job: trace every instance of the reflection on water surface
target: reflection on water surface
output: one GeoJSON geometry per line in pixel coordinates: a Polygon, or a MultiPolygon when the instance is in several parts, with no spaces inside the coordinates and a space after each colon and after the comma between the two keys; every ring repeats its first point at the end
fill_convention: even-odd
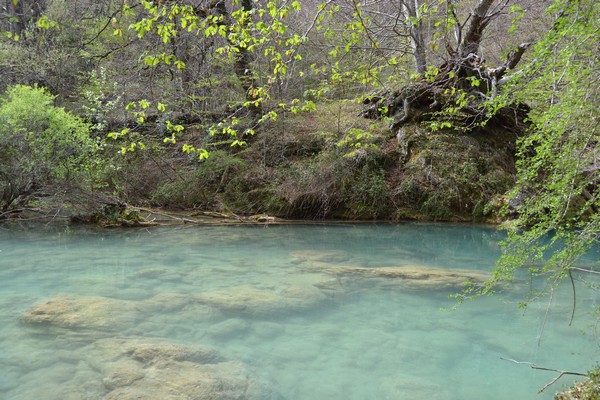
{"type": "MultiPolygon", "coordinates": [[[[580,289],[575,326],[568,327],[572,301],[569,291],[558,292],[542,332],[546,302],[534,303],[524,313],[514,303],[538,283],[524,279],[500,298],[485,298],[450,311],[454,302],[447,297],[461,288],[465,281],[478,282],[487,277],[498,255],[498,242],[503,236],[490,228],[466,226],[357,224],[353,225],[230,226],[159,227],[139,230],[106,230],[78,227],[0,228],[0,398],[24,400],[43,399],[158,399],[175,398],[236,400],[273,399],[441,399],[448,400],[537,398],[551,399],[559,384],[536,396],[536,391],[556,375],[504,361],[500,357],[532,362],[552,368],[584,371],[595,364],[599,354],[590,314],[598,299],[580,289]]],[[[583,263],[599,263],[597,253],[583,263]]]]}

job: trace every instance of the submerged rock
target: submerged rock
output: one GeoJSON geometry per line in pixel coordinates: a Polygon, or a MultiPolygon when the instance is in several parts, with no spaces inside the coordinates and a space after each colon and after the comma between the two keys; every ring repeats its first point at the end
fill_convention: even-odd
{"type": "Polygon", "coordinates": [[[314,286],[290,286],[279,289],[271,289],[267,290],[248,285],[243,285],[223,290],[203,293],[196,296],[196,300],[203,303],[227,312],[232,312],[257,315],[269,315],[275,312],[304,309],[312,307],[321,302],[325,299],[325,295],[314,286]]]}
{"type": "Polygon", "coordinates": [[[191,294],[171,292],[161,292],[146,300],[139,302],[138,310],[153,313],[159,313],[163,312],[168,313],[188,310],[192,309],[197,317],[210,317],[211,311],[208,306],[201,305],[195,300],[195,295],[191,294]]]}
{"type": "Polygon", "coordinates": [[[231,313],[245,315],[267,315],[283,311],[301,310],[315,306],[327,298],[316,286],[309,284],[297,285],[282,283],[280,287],[261,288],[251,285],[243,285],[217,290],[198,293],[181,294],[173,293],[160,293],[149,299],[141,302],[137,306],[138,310],[146,312],[187,312],[193,314],[192,318],[210,319],[225,313],[231,313]]]}
{"type": "Polygon", "coordinates": [[[279,312],[298,311],[313,307],[327,299],[326,295],[313,284],[294,285],[287,283],[281,285],[264,289],[249,285],[243,285],[220,290],[189,294],[164,292],[142,301],[121,300],[98,296],[60,296],[52,298],[25,311],[20,318],[22,322],[36,326],[50,326],[79,331],[88,331],[101,336],[107,332],[121,331],[133,328],[153,315],[185,315],[196,321],[208,321],[224,312],[245,315],[264,316],[279,312]]]}
{"type": "Polygon", "coordinates": [[[131,277],[137,280],[139,279],[150,280],[154,279],[162,281],[176,282],[180,282],[184,278],[184,274],[176,270],[164,268],[146,268],[138,271],[134,273],[131,277]]]}
{"type": "Polygon", "coordinates": [[[145,373],[141,369],[129,368],[121,368],[117,367],[106,376],[102,380],[103,385],[110,391],[114,390],[120,387],[126,387],[132,385],[135,381],[145,378],[145,373]]]}
{"type": "Polygon", "coordinates": [[[239,318],[230,318],[213,324],[205,330],[205,334],[215,338],[223,339],[237,336],[246,335],[251,331],[251,324],[247,321],[243,319],[239,318]]]}
{"type": "Polygon", "coordinates": [[[37,325],[43,324],[72,329],[90,329],[102,331],[110,331],[122,329],[135,320],[135,302],[120,300],[97,296],[59,296],[31,308],[22,315],[21,320],[26,323],[37,325]]]}
{"type": "Polygon", "coordinates": [[[218,362],[222,360],[217,351],[209,347],[201,346],[186,346],[165,342],[142,342],[127,343],[124,347],[126,354],[130,355],[132,359],[139,361],[147,365],[155,365],[166,362],[175,361],[187,361],[205,364],[209,364],[218,362]]]}
{"type": "Polygon", "coordinates": [[[226,362],[214,365],[202,365],[186,362],[178,362],[164,365],[160,368],[152,367],[144,369],[144,376],[125,386],[116,387],[107,394],[103,399],[108,400],[127,400],[142,399],[149,400],[182,399],[255,400],[263,400],[272,398],[267,389],[263,389],[247,371],[243,365],[235,362],[226,362]]]}
{"type": "Polygon", "coordinates": [[[102,380],[106,391],[103,400],[124,400],[143,399],[147,400],[186,399],[253,400],[274,399],[275,397],[267,386],[259,382],[257,378],[244,364],[234,361],[226,361],[213,349],[201,346],[191,346],[149,339],[106,339],[95,342],[88,350],[88,355],[94,358],[98,368],[104,376],[102,380]]]}
{"type": "Polygon", "coordinates": [[[462,269],[439,268],[419,265],[414,266],[396,267],[388,267],[376,268],[372,274],[379,278],[387,278],[401,279],[402,285],[417,289],[430,289],[461,288],[469,284],[480,284],[491,278],[490,274],[484,272],[462,269]]]}
{"type": "Polygon", "coordinates": [[[411,288],[420,289],[432,289],[461,288],[470,283],[482,283],[491,278],[490,274],[485,272],[463,269],[440,268],[422,265],[412,265],[392,267],[366,267],[346,266],[314,261],[300,264],[299,267],[306,270],[323,272],[337,276],[374,279],[379,283],[385,285],[399,285],[411,288]]]}
{"type": "Polygon", "coordinates": [[[308,250],[302,250],[294,251],[290,253],[290,258],[292,263],[297,264],[305,262],[318,262],[331,263],[346,262],[350,260],[351,258],[349,254],[345,252],[336,250],[314,250],[310,249],[308,250]]]}

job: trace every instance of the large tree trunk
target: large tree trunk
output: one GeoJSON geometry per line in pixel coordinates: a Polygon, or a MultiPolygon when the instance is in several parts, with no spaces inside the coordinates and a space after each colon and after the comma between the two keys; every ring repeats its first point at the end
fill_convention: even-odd
{"type": "MultiPolygon", "coordinates": [[[[457,38],[458,42],[456,50],[448,46],[449,59],[437,68],[438,72],[436,76],[414,82],[392,93],[383,93],[365,100],[366,107],[362,115],[369,117],[377,117],[382,109],[387,111],[387,116],[394,117],[393,128],[397,129],[403,125],[412,122],[437,121],[444,126],[450,125],[454,129],[470,129],[491,117],[482,105],[484,101],[495,95],[498,87],[504,83],[504,76],[508,70],[515,68],[530,43],[523,43],[510,53],[502,64],[494,68],[486,67],[478,53],[485,29],[493,19],[497,17],[507,4],[509,0],[479,0],[464,23],[456,23],[457,38]],[[455,106],[461,104],[460,110],[455,106]],[[455,110],[448,113],[448,109],[455,110]]],[[[402,4],[411,17],[417,17],[418,0],[405,0],[402,4]]],[[[512,112],[524,117],[527,107],[516,105],[512,112]]],[[[426,65],[420,65],[419,54],[416,50],[417,72],[425,71],[426,65]]],[[[420,31],[422,40],[422,27],[414,26],[416,31],[420,31]]],[[[419,48],[417,40],[414,45],[415,49],[419,48]]],[[[419,38],[418,34],[410,36],[414,38],[419,38]]]]}
{"type": "Polygon", "coordinates": [[[411,24],[409,33],[414,57],[415,59],[415,69],[417,73],[424,74],[427,66],[426,47],[424,35],[424,29],[421,17],[418,12],[420,5],[418,0],[403,0],[402,5],[405,16],[407,20],[416,21],[411,24]]]}
{"type": "Polygon", "coordinates": [[[469,19],[469,24],[461,42],[458,48],[458,53],[461,58],[465,58],[472,54],[478,54],[480,45],[484,31],[490,22],[498,13],[492,12],[490,14],[490,9],[495,10],[501,9],[506,2],[505,0],[480,0],[477,6],[471,11],[469,19]]]}

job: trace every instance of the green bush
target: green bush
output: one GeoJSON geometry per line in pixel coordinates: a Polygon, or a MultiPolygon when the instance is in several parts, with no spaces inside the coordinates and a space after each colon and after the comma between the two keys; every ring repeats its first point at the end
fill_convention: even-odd
{"type": "Polygon", "coordinates": [[[89,135],[89,126],[79,118],[62,109],[53,105],[54,97],[41,88],[17,85],[8,89],[0,99],[0,209],[5,211],[11,208],[25,206],[29,201],[43,196],[55,194],[62,183],[81,181],[80,173],[88,168],[89,155],[95,150],[96,145],[89,135]]]}

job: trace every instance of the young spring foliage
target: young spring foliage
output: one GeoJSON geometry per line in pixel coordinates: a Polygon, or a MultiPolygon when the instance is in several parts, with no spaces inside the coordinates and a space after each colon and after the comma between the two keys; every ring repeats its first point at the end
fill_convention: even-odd
{"type": "MultiPolygon", "coordinates": [[[[155,53],[146,53],[139,58],[149,68],[168,67],[172,74],[184,74],[188,66],[176,49],[182,36],[195,36],[197,44],[209,50],[213,61],[229,68],[234,74],[243,95],[243,101],[230,107],[230,115],[220,116],[216,125],[206,128],[207,134],[225,136],[232,146],[242,145],[260,124],[276,120],[281,113],[311,111],[317,109],[314,100],[331,95],[334,90],[343,90],[345,96],[350,97],[372,92],[373,88],[382,85],[384,68],[397,69],[397,57],[374,56],[374,52],[381,52],[377,39],[371,36],[366,26],[371,23],[360,3],[354,2],[349,22],[341,23],[345,18],[336,18],[341,11],[341,6],[331,1],[305,5],[298,1],[273,0],[262,2],[243,1],[199,3],[196,7],[182,1],[154,2],[141,0],[143,11],[130,27],[140,39],[154,38],[163,43],[155,53]],[[253,116],[252,122],[238,123],[241,105],[253,116]],[[331,50],[316,49],[311,39],[332,44],[323,47],[331,50]],[[358,93],[355,88],[350,92],[348,87],[360,87],[358,93]],[[306,87],[299,94],[297,86],[306,87]],[[365,45],[371,50],[365,52],[365,45]],[[310,63],[309,58],[317,60],[310,63]]],[[[208,152],[185,144],[185,150],[197,151],[203,158],[208,152]]]]}
{"type": "MultiPolygon", "coordinates": [[[[480,293],[492,293],[497,283],[511,281],[520,270],[526,269],[530,274],[547,276],[550,291],[566,277],[572,277],[573,271],[593,270],[594,265],[577,265],[579,257],[600,241],[600,133],[598,129],[598,110],[600,106],[600,54],[598,45],[600,28],[600,3],[593,0],[576,1],[556,0],[547,11],[556,16],[552,30],[535,46],[531,61],[515,74],[496,102],[523,102],[533,105],[529,116],[530,132],[519,140],[518,147],[517,182],[509,197],[505,212],[517,216],[508,229],[508,238],[502,244],[502,254],[493,278],[480,293]]],[[[532,298],[543,293],[532,293],[532,298]]]]}

